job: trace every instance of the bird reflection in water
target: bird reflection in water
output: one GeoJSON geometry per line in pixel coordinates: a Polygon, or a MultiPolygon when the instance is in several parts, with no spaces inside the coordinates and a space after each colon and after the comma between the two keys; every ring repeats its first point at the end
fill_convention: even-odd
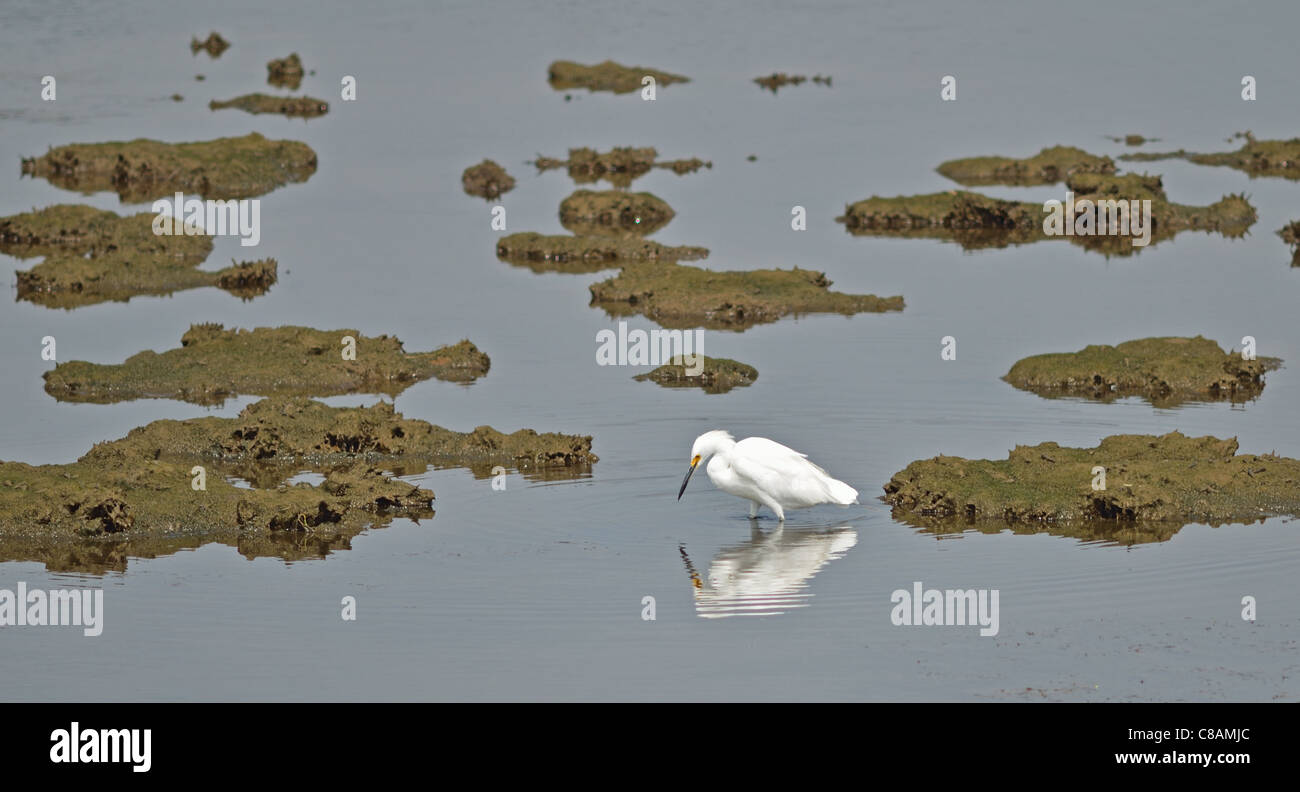
{"type": "Polygon", "coordinates": [[[777,615],[794,608],[806,607],[813,595],[808,590],[809,581],[829,562],[839,558],[857,543],[857,532],[847,526],[825,529],[801,529],[782,527],[765,533],[754,525],[748,542],[723,549],[712,559],[705,579],[697,572],[683,544],[678,548],[693,586],[697,613],[701,618],[719,618],[744,615],[755,616],[777,615]]]}

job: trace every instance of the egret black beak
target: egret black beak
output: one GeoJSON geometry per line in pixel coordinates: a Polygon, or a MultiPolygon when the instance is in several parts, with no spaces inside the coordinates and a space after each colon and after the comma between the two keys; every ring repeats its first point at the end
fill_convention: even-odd
{"type": "Polygon", "coordinates": [[[689,482],[692,475],[700,460],[700,456],[696,455],[693,459],[689,469],[682,483],[677,499],[680,500],[689,482]]]}

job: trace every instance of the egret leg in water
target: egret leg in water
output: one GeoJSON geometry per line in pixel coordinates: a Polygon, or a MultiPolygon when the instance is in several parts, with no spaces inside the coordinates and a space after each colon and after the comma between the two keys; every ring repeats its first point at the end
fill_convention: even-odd
{"type": "Polygon", "coordinates": [[[825,470],[808,460],[805,455],[767,438],[751,437],[738,442],[725,430],[712,430],[699,436],[692,446],[690,467],[677,495],[680,500],[697,466],[707,458],[706,473],[714,485],[725,492],[750,501],[750,518],[756,517],[760,507],[768,507],[780,521],[784,522],[786,509],[804,508],[827,503],[846,505],[857,503],[858,492],[847,484],[831,477],[825,470]]]}

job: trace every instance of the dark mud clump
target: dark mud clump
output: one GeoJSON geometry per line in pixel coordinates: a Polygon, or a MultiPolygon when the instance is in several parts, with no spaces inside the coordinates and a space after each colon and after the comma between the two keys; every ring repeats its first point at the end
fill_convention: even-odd
{"type": "MultiPolygon", "coordinates": [[[[774,95],[783,87],[800,85],[811,79],[804,75],[791,75],[781,72],[766,76],[754,78],[754,82],[762,88],[771,91],[774,95]]],[[[818,84],[830,87],[833,79],[829,76],[818,75],[812,76],[811,80],[814,84],[818,84]]]]}
{"type": "Polygon", "coordinates": [[[277,270],[275,259],[238,263],[214,273],[198,269],[213,247],[212,239],[199,229],[168,218],[162,221],[176,233],[159,235],[152,232],[157,216],[146,213],[125,217],[83,205],[56,205],[39,211],[0,218],[0,251],[21,258],[44,256],[45,260],[28,270],[17,272],[17,298],[50,307],[68,309],[109,301],[125,301],[140,295],[164,295],[191,288],[215,286],[246,299],[265,293],[276,280],[277,270]]]}
{"type": "Polygon", "coordinates": [[[222,37],[219,33],[212,31],[206,39],[201,41],[196,37],[192,37],[190,47],[193,54],[197,54],[201,49],[207,51],[210,57],[215,58],[219,57],[225,50],[231,46],[229,42],[222,37]]]}
{"type": "Polygon", "coordinates": [[[516,181],[507,173],[503,167],[488,158],[480,163],[465,169],[462,175],[462,183],[464,192],[470,195],[492,200],[513,189],[516,181]]]}
{"type": "Polygon", "coordinates": [[[308,399],[274,398],[250,404],[235,418],[209,417],[182,421],[162,420],[134,430],[121,439],[99,444],[73,464],[36,466],[0,461],[0,560],[37,560],[59,569],[98,572],[124,568],[129,556],[151,557],[210,542],[229,544],[248,557],[313,558],[348,547],[350,539],[367,526],[382,526],[395,517],[431,518],[433,492],[399,480],[396,476],[421,474],[431,467],[464,467],[485,478],[495,465],[509,466],[529,477],[573,477],[585,474],[596,460],[589,437],[522,430],[506,435],[485,425],[464,434],[401,416],[385,403],[366,408],[335,408],[308,399]],[[307,470],[324,477],[320,484],[288,483],[291,478],[307,470]],[[202,466],[205,487],[195,488],[195,466],[202,466]]]}
{"type": "Polygon", "coordinates": [[[267,83],[273,86],[296,90],[300,87],[304,74],[304,70],[298,53],[294,53],[283,59],[273,59],[267,63],[268,75],[267,83]]]}
{"type": "Polygon", "coordinates": [[[542,172],[555,169],[566,169],[570,177],[578,184],[594,183],[602,179],[617,187],[628,187],[637,178],[656,168],[670,170],[679,175],[696,172],[700,167],[711,168],[712,163],[697,158],[662,161],[657,161],[658,151],[652,147],[637,148],[627,147],[616,147],[607,152],[598,152],[593,149],[584,147],[569,150],[568,160],[539,156],[533,164],[542,172]]]}
{"type": "Polygon", "coordinates": [[[510,234],[498,241],[496,252],[499,259],[520,266],[525,266],[538,272],[592,273],[615,266],[622,262],[649,261],[684,261],[704,259],[710,253],[705,247],[669,246],[635,237],[544,235],[532,232],[510,234]]]}
{"type": "Polygon", "coordinates": [[[298,97],[280,97],[257,93],[240,96],[229,100],[221,101],[214,100],[209,103],[210,110],[230,108],[239,109],[252,114],[277,114],[293,117],[313,118],[325,115],[329,110],[328,102],[308,96],[298,97]]]}
{"type": "Polygon", "coordinates": [[[1300,220],[1289,223],[1277,232],[1284,242],[1292,247],[1293,255],[1291,267],[1300,267],[1300,220]]]}
{"type": "Polygon", "coordinates": [[[663,228],[676,215],[671,207],[661,199],[648,192],[630,193],[616,190],[606,191],[578,190],[563,200],[559,212],[560,222],[567,229],[579,235],[645,236],[663,228]]]}
{"type": "Polygon", "coordinates": [[[71,144],[52,148],[43,156],[22,160],[22,173],[46,179],[58,187],[88,193],[107,190],[117,192],[124,202],[135,203],[171,196],[177,191],[214,200],[253,198],[291,182],[305,182],[317,169],[317,154],[303,142],[284,140],[269,140],[256,132],[245,136],[190,143],[166,143],[147,139],[93,144],[71,144]]]}
{"type": "MultiPolygon", "coordinates": [[[[1003,200],[972,192],[953,190],[940,193],[890,198],[874,197],[848,205],[844,216],[837,218],[852,235],[942,239],[957,242],[967,249],[997,248],[1052,239],[1067,239],[1085,248],[1111,255],[1132,255],[1142,248],[1132,245],[1133,235],[1048,235],[1043,229],[1047,216],[1041,203],[1003,200]]],[[[1167,200],[1160,177],[1140,174],[1109,175],[1077,173],[1067,177],[1066,187],[1074,193],[1076,215],[1090,214],[1094,229],[1101,226],[1099,202],[1150,200],[1152,227],[1150,245],[1188,229],[1215,232],[1231,237],[1243,236],[1258,216],[1243,195],[1227,195],[1214,204],[1202,207],[1175,204],[1167,200]],[[1080,202],[1087,199],[1093,207],[1086,211],[1080,202]]]]}
{"type": "Polygon", "coordinates": [[[940,174],[965,186],[994,185],[1041,185],[1058,183],[1077,173],[1115,174],[1115,163],[1109,157],[1093,155],[1075,147],[1057,146],[1044,149],[1034,156],[1021,159],[996,156],[979,157],[953,160],[942,163],[937,169],[940,174]]]}
{"type": "Polygon", "coordinates": [[[62,401],[109,403],[142,398],[171,398],[201,404],[219,404],[238,394],[320,396],[350,393],[380,393],[395,396],[417,382],[433,377],[454,382],[470,382],[487,373],[489,358],[467,340],[426,353],[406,353],[399,339],[389,336],[368,337],[349,329],[325,331],[293,326],[227,330],[218,324],[194,324],[182,337],[180,347],[161,353],[145,350],[117,365],[97,364],[81,361],[61,363],[44,374],[47,393],[62,401]],[[355,340],[355,359],[345,358],[347,336],[355,340]]]}
{"type": "Polygon", "coordinates": [[[895,506],[895,514],[1019,523],[1093,521],[1203,523],[1250,522],[1267,515],[1300,514],[1300,461],[1274,455],[1237,454],[1237,440],[1208,437],[1190,438],[1176,432],[1164,435],[1117,435],[1104,438],[1097,448],[1068,448],[1049,442],[1034,446],[1017,446],[1005,460],[975,460],[945,456],[913,462],[884,486],[885,500],[895,506]],[[1100,481],[1098,467],[1106,469],[1100,481]]]}
{"type": "Polygon", "coordinates": [[[1134,340],[1114,346],[1092,345],[1078,352],[1036,355],[1017,362],[1003,379],[1014,386],[1046,397],[1077,396],[1108,401],[1128,396],[1142,396],[1161,408],[1185,402],[1225,400],[1243,402],[1258,397],[1264,386],[1264,373],[1278,367],[1282,361],[1275,358],[1242,359],[1241,355],[1223,351],[1214,341],[1199,336],[1192,338],[1171,337],[1134,340]]]}
{"type": "Polygon", "coordinates": [[[677,355],[667,364],[633,378],[638,381],[653,381],[664,387],[677,388],[699,388],[714,394],[726,393],[736,387],[750,386],[758,377],[758,371],[753,367],[735,360],[703,357],[702,366],[696,361],[677,355]]]}
{"type": "Polygon", "coordinates": [[[835,313],[850,315],[862,312],[902,311],[904,304],[902,296],[883,298],[872,295],[853,295],[829,291],[831,283],[823,273],[807,270],[712,271],[668,262],[647,262],[626,265],[617,276],[590,286],[593,306],[602,308],[613,316],[641,314],[663,326],[671,328],[704,327],[714,329],[743,330],[756,324],[772,322],[790,314],[835,313]]]}
{"type": "Polygon", "coordinates": [[[1122,136],[1108,136],[1109,139],[1114,142],[1136,147],[1149,142],[1156,142],[1160,140],[1159,138],[1147,138],[1141,135],[1135,134],[1130,134],[1122,136]]]}
{"type": "Polygon", "coordinates": [[[548,68],[548,79],[554,90],[563,91],[585,88],[592,92],[605,91],[621,94],[642,90],[642,79],[647,76],[654,78],[657,87],[678,83],[689,82],[689,78],[639,66],[627,67],[608,60],[594,65],[584,65],[569,61],[555,61],[548,68]]]}
{"type": "Polygon", "coordinates": [[[1212,166],[1227,166],[1244,172],[1253,177],[1280,177],[1290,179],[1300,179],[1300,138],[1285,140],[1258,140],[1248,131],[1233,136],[1245,139],[1245,144],[1235,151],[1215,153],[1193,153],[1181,149],[1173,152],[1155,153],[1138,153],[1123,155],[1119,159],[1127,161],[1149,161],[1171,159],[1184,159],[1197,164],[1212,166]]]}

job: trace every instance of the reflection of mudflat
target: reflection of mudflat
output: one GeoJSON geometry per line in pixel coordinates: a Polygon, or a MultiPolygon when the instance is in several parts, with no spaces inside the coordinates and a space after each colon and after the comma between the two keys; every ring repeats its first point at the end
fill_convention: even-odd
{"type": "Polygon", "coordinates": [[[807,590],[809,582],[825,564],[839,558],[856,544],[857,532],[846,526],[832,529],[806,530],[779,528],[767,533],[754,527],[749,542],[722,550],[710,564],[707,579],[702,579],[695,569],[683,545],[678,547],[694,587],[697,613],[701,618],[720,618],[739,615],[756,616],[777,615],[794,608],[805,607],[813,595],[807,590]]]}

